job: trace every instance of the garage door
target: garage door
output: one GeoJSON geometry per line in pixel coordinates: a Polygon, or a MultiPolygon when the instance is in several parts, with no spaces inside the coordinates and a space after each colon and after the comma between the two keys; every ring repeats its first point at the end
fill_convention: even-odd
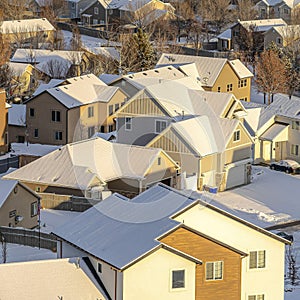
{"type": "Polygon", "coordinates": [[[241,166],[236,166],[229,169],[228,168],[227,175],[226,189],[232,188],[246,183],[246,165],[239,165],[241,166]]]}

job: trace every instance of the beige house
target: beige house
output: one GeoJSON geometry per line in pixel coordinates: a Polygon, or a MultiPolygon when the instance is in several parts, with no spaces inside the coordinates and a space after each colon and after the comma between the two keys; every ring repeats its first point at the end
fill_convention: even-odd
{"type": "Polygon", "coordinates": [[[52,193],[66,195],[83,196],[87,198],[101,199],[101,194],[103,190],[107,188],[112,191],[128,195],[135,195],[158,182],[163,182],[171,186],[177,186],[177,175],[180,168],[170,156],[160,149],[156,149],[112,143],[100,138],[96,138],[69,144],[38,159],[4,177],[8,179],[18,179],[36,192],[45,193],[52,193]]]}
{"type": "Polygon", "coordinates": [[[210,204],[197,199],[197,195],[189,195],[161,184],[159,184],[130,200],[117,194],[113,195],[54,231],[58,241],[58,257],[87,257],[103,284],[110,299],[130,299],[203,300],[230,299],[234,300],[271,299],[284,300],[284,268],[285,244],[290,245],[288,241],[210,204]],[[119,249],[123,249],[121,256],[119,249]]]}
{"type": "Polygon", "coordinates": [[[191,90],[173,81],[155,85],[149,86],[132,97],[116,114],[117,120],[117,142],[136,145],[144,145],[165,150],[181,167],[181,171],[188,177],[194,177],[196,182],[193,186],[197,189],[203,189],[203,185],[217,186],[220,191],[250,182],[251,147],[253,143],[251,136],[240,121],[246,114],[244,107],[232,94],[191,90]]]}
{"type": "Polygon", "coordinates": [[[264,48],[266,49],[272,43],[274,43],[280,48],[293,45],[293,43],[297,43],[300,37],[300,25],[291,25],[287,26],[273,27],[266,32],[264,36],[264,48]]]}
{"type": "Polygon", "coordinates": [[[28,45],[35,47],[39,47],[39,45],[53,42],[53,38],[55,30],[54,26],[45,18],[40,18],[38,19],[27,19],[21,20],[3,21],[0,27],[0,31],[15,47],[19,47],[28,45]]]}
{"type": "Polygon", "coordinates": [[[8,180],[0,179],[0,188],[1,192],[0,199],[0,226],[18,227],[33,228],[38,225],[38,204],[40,197],[26,186],[16,180],[8,180]]]}
{"type": "Polygon", "coordinates": [[[197,56],[193,56],[174,54],[169,54],[163,53],[156,66],[160,67],[168,65],[179,67],[189,75],[190,69],[187,65],[193,63],[195,63],[196,68],[199,75],[198,79],[201,83],[204,90],[209,91],[227,93],[232,93],[237,99],[241,100],[250,101],[251,80],[253,75],[240,60],[236,59],[231,61],[227,59],[219,58],[213,58],[197,56]]]}
{"type": "Polygon", "coordinates": [[[8,110],[10,107],[10,106],[6,101],[6,94],[5,90],[1,89],[0,90],[0,137],[0,154],[4,154],[7,152],[8,148],[8,110]]]}
{"type": "Polygon", "coordinates": [[[254,162],[257,163],[269,163],[273,161],[278,161],[282,159],[291,159],[300,162],[300,121],[299,117],[300,111],[300,107],[298,98],[290,99],[287,96],[279,94],[274,96],[274,101],[268,106],[248,107],[245,103],[248,113],[245,119],[245,125],[249,130],[255,141],[253,154],[254,162]]]}
{"type": "Polygon", "coordinates": [[[53,88],[47,89],[26,102],[26,107],[27,113],[26,117],[28,136],[28,142],[35,143],[61,145],[89,138],[93,136],[96,132],[110,132],[115,130],[115,124],[112,114],[125,103],[127,96],[119,88],[107,86],[93,74],[68,79],[66,83],[53,88]]]}

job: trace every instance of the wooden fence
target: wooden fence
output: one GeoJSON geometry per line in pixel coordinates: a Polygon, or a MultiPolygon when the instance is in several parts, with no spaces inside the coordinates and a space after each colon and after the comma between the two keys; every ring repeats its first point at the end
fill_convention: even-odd
{"type": "Polygon", "coordinates": [[[19,157],[17,156],[13,156],[2,159],[0,157],[0,173],[5,173],[10,167],[14,168],[18,168],[19,166],[19,157]]]}
{"type": "Polygon", "coordinates": [[[73,211],[82,212],[86,210],[96,204],[99,203],[99,200],[88,199],[83,197],[70,196],[66,195],[62,195],[50,193],[38,193],[41,198],[41,207],[44,208],[50,209],[65,210],[73,211]]]}
{"type": "Polygon", "coordinates": [[[4,238],[5,242],[10,243],[28,246],[42,248],[51,250],[56,253],[57,247],[57,243],[55,238],[53,235],[33,230],[22,228],[5,227],[1,226],[0,229],[0,238],[4,238]]]}

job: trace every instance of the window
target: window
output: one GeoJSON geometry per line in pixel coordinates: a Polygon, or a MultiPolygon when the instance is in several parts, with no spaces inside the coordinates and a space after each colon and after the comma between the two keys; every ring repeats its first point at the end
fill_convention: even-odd
{"type": "Polygon", "coordinates": [[[109,15],[112,15],[113,14],[113,10],[111,9],[109,9],[109,15]]]}
{"type": "Polygon", "coordinates": [[[33,217],[37,215],[38,213],[38,203],[37,201],[32,203],[31,204],[31,217],[33,217]]]}
{"type": "Polygon", "coordinates": [[[55,140],[61,141],[62,139],[62,131],[55,131],[55,132],[54,136],[55,140]]]}
{"type": "Polygon", "coordinates": [[[125,117],[125,130],[130,131],[132,130],[132,118],[130,117],[125,117]]]}
{"type": "Polygon", "coordinates": [[[156,120],[155,123],[155,132],[158,133],[162,132],[165,128],[166,130],[167,125],[167,122],[165,121],[160,120],[156,120]]]}
{"type": "Polygon", "coordinates": [[[95,133],[95,127],[93,126],[89,127],[88,128],[88,138],[91,138],[95,133]]]}
{"type": "Polygon", "coordinates": [[[160,164],[161,166],[161,157],[158,157],[158,162],[157,160],[159,166],[160,164]]]}
{"type": "Polygon", "coordinates": [[[52,121],[55,122],[60,122],[61,120],[61,116],[60,111],[58,111],[54,110],[53,112],[52,110],[52,121]]]}
{"type": "Polygon", "coordinates": [[[222,92],[221,91],[221,87],[218,87],[217,90],[218,93],[222,92]]]}
{"type": "Polygon", "coordinates": [[[97,15],[99,14],[99,10],[98,7],[94,7],[94,14],[97,15]]]}
{"type": "Polygon", "coordinates": [[[283,9],[285,15],[288,15],[289,14],[289,10],[285,8],[284,7],[284,11],[283,9]]]}
{"type": "Polygon", "coordinates": [[[249,267],[250,269],[259,268],[265,268],[265,251],[263,250],[259,251],[252,251],[250,252],[249,267]]]}
{"type": "Polygon", "coordinates": [[[102,125],[100,128],[100,132],[103,133],[105,132],[105,126],[102,125]]]}
{"type": "Polygon", "coordinates": [[[113,125],[109,125],[108,128],[108,132],[112,132],[114,128],[114,126],[113,125]]]}
{"type": "Polygon", "coordinates": [[[34,130],[34,138],[38,138],[39,136],[39,132],[37,128],[35,129],[34,130]]]}
{"type": "Polygon", "coordinates": [[[41,192],[41,189],[38,185],[35,189],[36,192],[41,192]]]}
{"type": "Polygon", "coordinates": [[[283,44],[282,43],[282,39],[279,37],[276,38],[276,43],[279,45],[283,44]]]}
{"type": "Polygon", "coordinates": [[[250,295],[248,296],[248,300],[264,300],[264,295],[262,294],[258,295],[250,295]]]}
{"type": "Polygon", "coordinates": [[[35,115],[35,109],[34,108],[30,108],[29,111],[29,115],[30,117],[34,117],[35,115]]]}
{"type": "Polygon", "coordinates": [[[299,130],[300,126],[300,122],[298,121],[292,121],[292,129],[299,130]]]}
{"type": "Polygon", "coordinates": [[[206,280],[219,280],[223,279],[223,262],[221,261],[218,261],[214,262],[207,262],[206,265],[206,280]]]}
{"type": "Polygon", "coordinates": [[[74,8],[75,8],[75,2],[71,2],[71,7],[74,8]]]}
{"type": "Polygon", "coordinates": [[[94,107],[92,106],[90,107],[88,107],[88,118],[90,118],[94,116],[94,107]]]}
{"type": "Polygon", "coordinates": [[[299,155],[299,145],[292,144],[291,147],[291,154],[297,156],[299,155]]]}
{"type": "Polygon", "coordinates": [[[240,130],[236,130],[234,133],[233,139],[235,141],[233,142],[240,141],[240,130]]]}
{"type": "Polygon", "coordinates": [[[98,272],[101,273],[102,273],[102,264],[100,263],[98,263],[98,272]]]}
{"type": "Polygon", "coordinates": [[[12,218],[16,216],[16,210],[13,210],[9,212],[9,218],[12,218]]]}
{"type": "Polygon", "coordinates": [[[247,97],[239,99],[241,101],[246,101],[247,103],[247,97]]]}
{"type": "Polygon", "coordinates": [[[246,87],[247,85],[247,79],[242,79],[238,81],[238,88],[246,87]]]}
{"type": "Polygon", "coordinates": [[[227,84],[227,92],[228,92],[232,91],[233,87],[233,84],[227,84]]]}
{"type": "Polygon", "coordinates": [[[172,273],[172,289],[185,288],[185,270],[173,270],[172,273]]]}
{"type": "Polygon", "coordinates": [[[115,103],[115,111],[117,111],[118,110],[120,105],[119,104],[118,102],[116,105],[115,103]]]}
{"type": "Polygon", "coordinates": [[[109,115],[112,115],[113,113],[113,105],[109,105],[109,115]]]}

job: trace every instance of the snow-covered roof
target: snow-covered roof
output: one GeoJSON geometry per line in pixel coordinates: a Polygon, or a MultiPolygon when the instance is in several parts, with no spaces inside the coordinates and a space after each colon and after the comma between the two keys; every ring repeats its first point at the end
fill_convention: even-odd
{"type": "Polygon", "coordinates": [[[235,59],[235,60],[228,61],[231,66],[235,72],[237,76],[241,79],[252,77],[253,77],[253,75],[250,71],[239,59],[235,59]]]}
{"type": "Polygon", "coordinates": [[[109,102],[111,99],[119,89],[118,87],[113,87],[105,85],[101,80],[92,74],[79,77],[76,82],[69,84],[63,85],[45,90],[51,95],[66,107],[69,108],[77,107],[83,105],[96,102],[109,102]]]}
{"type": "Polygon", "coordinates": [[[272,7],[276,6],[280,4],[282,5],[285,4],[291,8],[292,8],[298,5],[299,4],[299,0],[260,0],[256,5],[257,8],[261,2],[268,6],[272,7]]]}
{"type": "Polygon", "coordinates": [[[51,152],[56,150],[60,148],[60,146],[52,145],[41,144],[21,143],[11,143],[11,151],[16,155],[22,155],[39,156],[43,156],[48,154],[51,152]]]}
{"type": "Polygon", "coordinates": [[[202,157],[215,153],[219,152],[218,145],[217,145],[212,126],[215,126],[217,124],[211,124],[210,119],[206,116],[201,116],[193,118],[174,123],[171,125],[187,142],[194,150],[198,155],[202,157]]]}
{"type": "Polygon", "coordinates": [[[245,29],[249,30],[250,27],[253,27],[254,31],[259,32],[264,32],[268,30],[273,27],[278,26],[287,26],[287,24],[283,19],[279,18],[277,19],[265,19],[246,21],[239,21],[239,25],[240,23],[245,29]]]}
{"type": "MultiPolygon", "coordinates": [[[[205,86],[212,87],[217,79],[220,73],[224,67],[228,60],[224,58],[212,58],[208,57],[194,56],[175,54],[169,54],[163,53],[155,67],[159,67],[168,65],[172,65],[183,70],[187,70],[184,66],[188,64],[195,63],[197,69],[198,75],[202,85],[205,86]]],[[[253,76],[251,72],[238,60],[235,60],[234,63],[239,71],[237,74],[249,74],[249,76],[253,76]]]]}
{"type": "Polygon", "coordinates": [[[68,223],[54,230],[54,234],[104,261],[120,270],[124,269],[150,251],[159,248],[162,244],[156,239],[172,229],[176,228],[180,223],[170,218],[173,215],[183,209],[193,205],[195,199],[189,197],[162,184],[158,184],[134,198],[130,200],[122,196],[115,194],[74,218],[68,223]]]}
{"type": "Polygon", "coordinates": [[[12,62],[17,62],[34,64],[37,69],[46,74],[53,77],[53,73],[59,73],[59,76],[65,77],[68,72],[71,65],[78,65],[81,63],[84,52],[82,51],[75,51],[57,50],[35,49],[17,49],[12,58],[11,59],[12,62]]]}
{"type": "Polygon", "coordinates": [[[54,26],[46,19],[44,18],[40,18],[38,19],[25,19],[21,20],[3,21],[0,26],[0,32],[4,33],[5,34],[17,33],[36,32],[53,31],[55,30],[54,26]]]}
{"type": "Polygon", "coordinates": [[[26,105],[20,104],[11,104],[11,108],[8,111],[8,125],[12,125],[25,127],[26,125],[26,105]]]}
{"type": "Polygon", "coordinates": [[[231,40],[232,36],[232,32],[231,28],[230,28],[226,30],[217,36],[218,39],[222,39],[231,40]]]}
{"type": "Polygon", "coordinates": [[[16,180],[8,180],[0,179],[0,189],[1,193],[0,194],[0,208],[2,207],[4,203],[7,199],[10,194],[11,194],[15,187],[18,183],[18,181],[16,180]]]}
{"type": "Polygon", "coordinates": [[[156,160],[163,150],[108,142],[101,138],[94,138],[64,146],[7,175],[5,178],[17,179],[29,182],[39,182],[51,185],[64,186],[75,188],[81,187],[89,184],[95,175],[103,182],[107,182],[121,178],[127,178],[142,179],[147,173],[150,167],[156,160]]]}
{"type": "Polygon", "coordinates": [[[109,85],[118,79],[122,77],[119,75],[114,74],[110,74],[104,73],[99,76],[99,79],[105,83],[105,84],[109,85]]]}
{"type": "Polygon", "coordinates": [[[67,299],[74,299],[74,294],[76,299],[108,299],[83,259],[71,258],[59,259],[35,261],[13,263],[1,264],[0,267],[1,291],[1,298],[6,299],[58,299],[60,296],[67,299]],[[41,289],[41,279],[44,283],[41,289]]]}
{"type": "Polygon", "coordinates": [[[275,141],[276,137],[283,134],[283,133],[287,133],[285,134],[286,140],[285,138],[286,142],[288,138],[288,125],[276,123],[274,123],[271,127],[266,130],[260,137],[260,139],[265,140],[271,141],[275,141]]]}
{"type": "Polygon", "coordinates": [[[33,96],[36,96],[40,94],[46,90],[57,86],[64,82],[64,80],[58,79],[52,79],[47,83],[41,83],[38,87],[33,94],[33,96]]]}
{"type": "Polygon", "coordinates": [[[285,39],[290,37],[293,39],[298,39],[300,36],[300,25],[289,25],[287,26],[276,26],[269,30],[270,31],[275,31],[285,39]]]}
{"type": "Polygon", "coordinates": [[[9,62],[8,64],[10,69],[12,70],[14,75],[18,76],[23,75],[24,72],[30,67],[32,66],[28,63],[21,63],[9,62]]]}

